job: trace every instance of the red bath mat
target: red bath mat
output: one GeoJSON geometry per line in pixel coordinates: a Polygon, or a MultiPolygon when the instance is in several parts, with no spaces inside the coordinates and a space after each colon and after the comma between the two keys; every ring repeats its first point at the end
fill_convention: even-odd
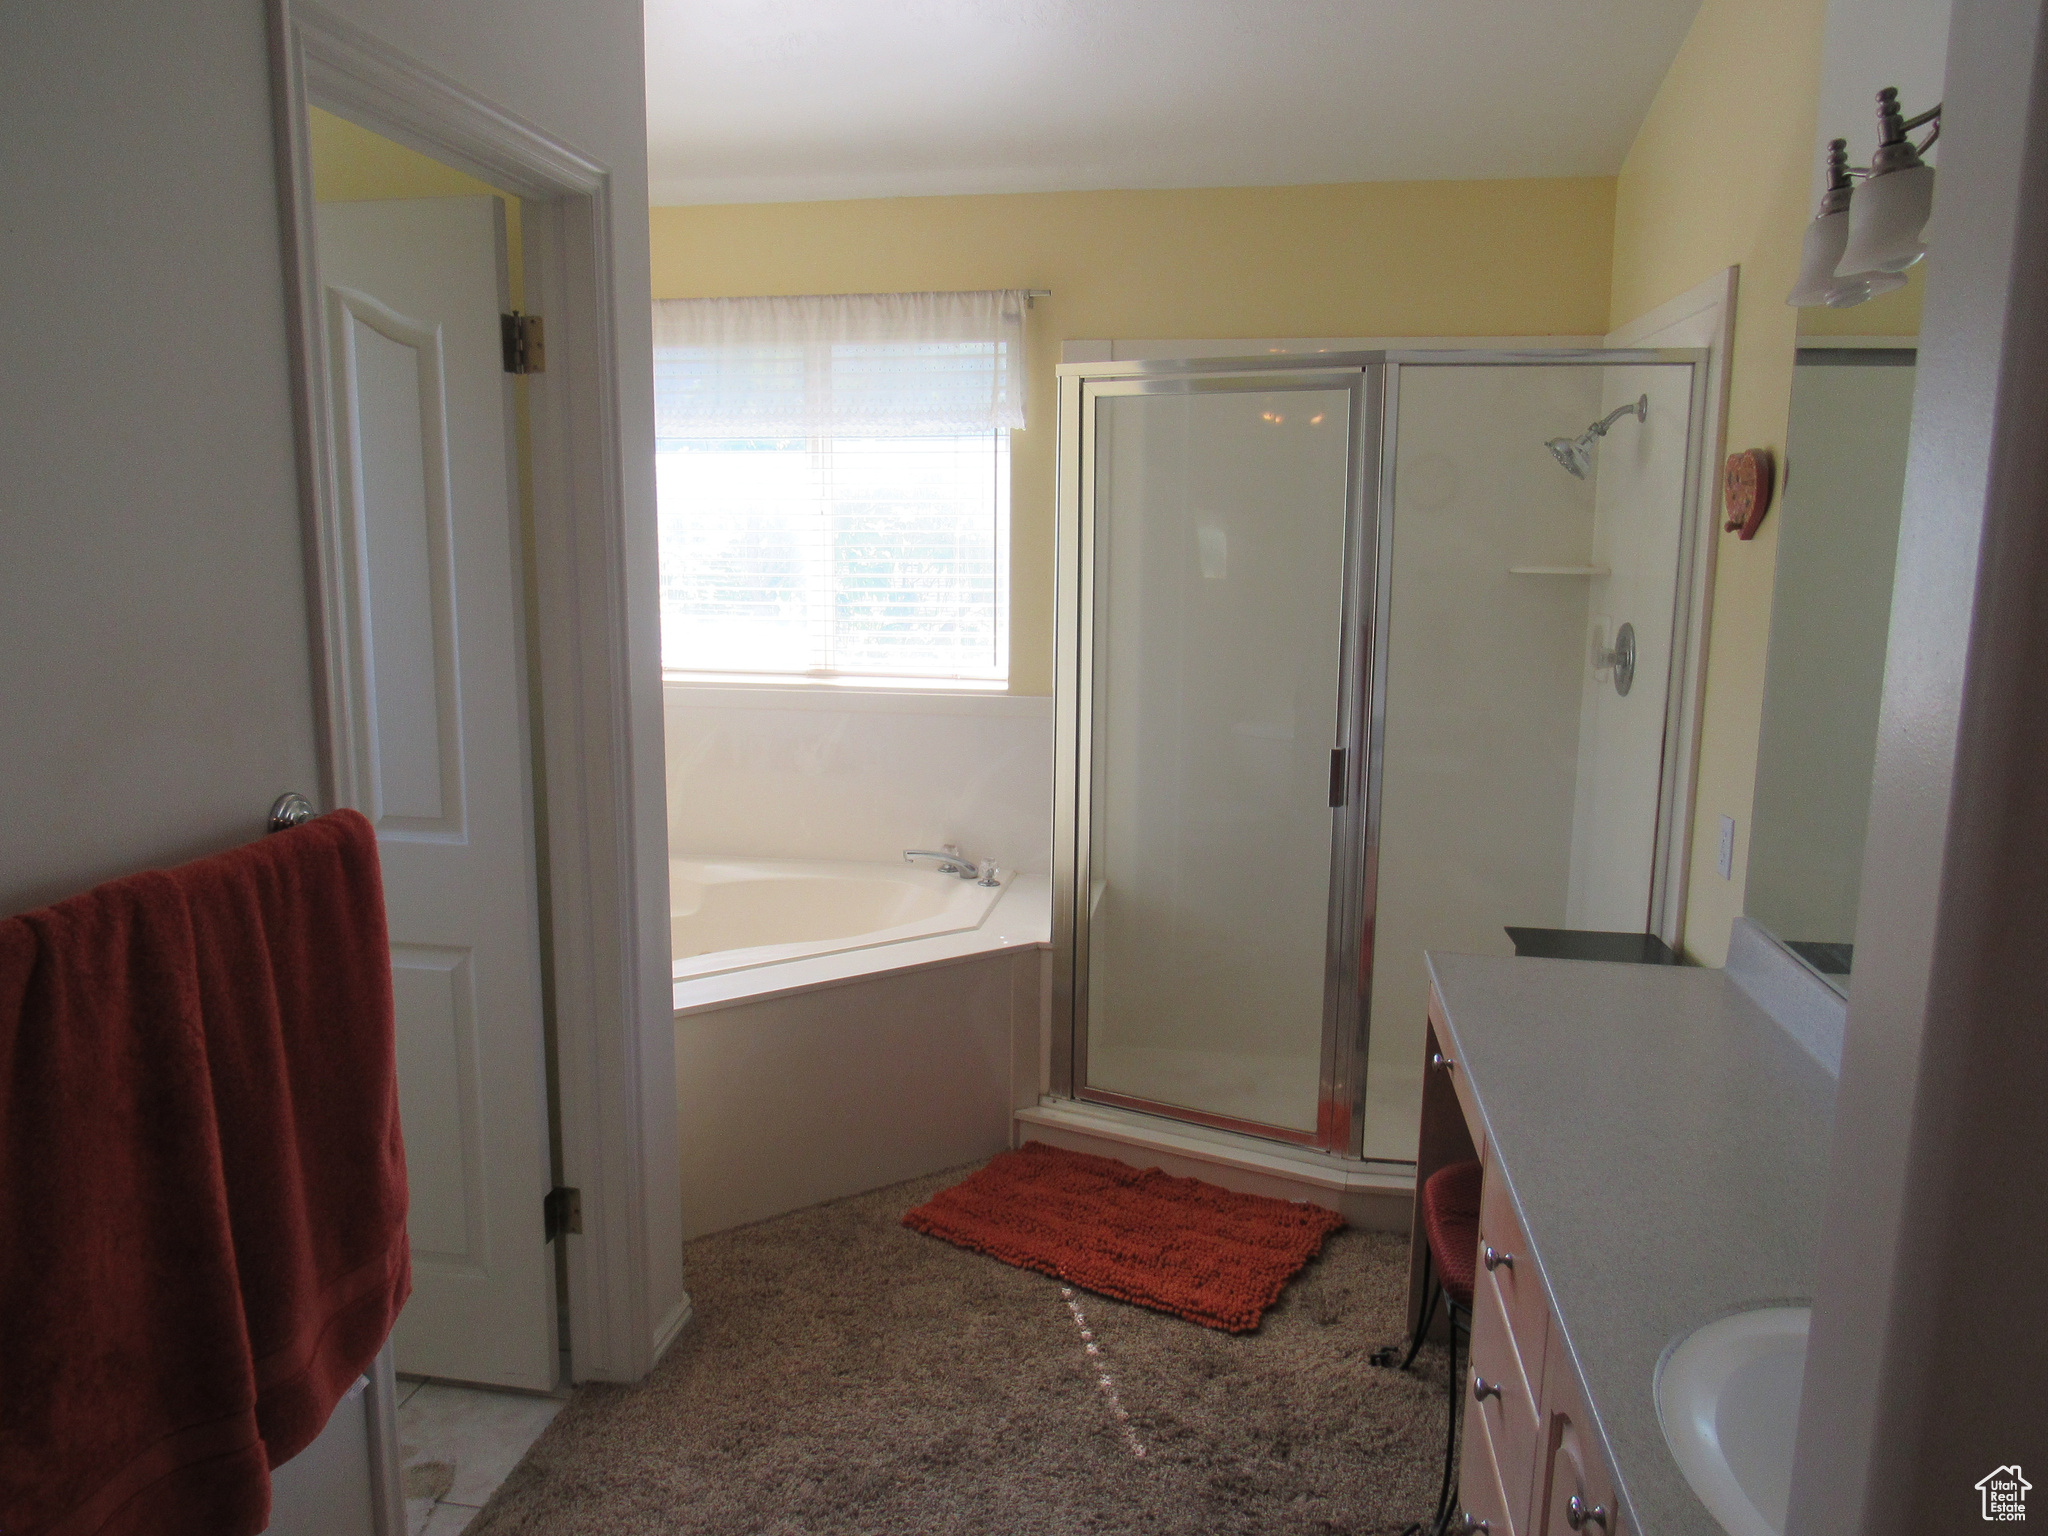
{"type": "Polygon", "coordinates": [[[1251,1331],[1293,1276],[1318,1254],[1327,1236],[1344,1225],[1341,1215],[1318,1206],[1232,1192],[1210,1184],[1030,1141],[1020,1149],[1000,1154],[991,1163],[902,1217],[906,1226],[1016,1266],[1051,1275],[1088,1290],[1231,1332],[1251,1331]]]}

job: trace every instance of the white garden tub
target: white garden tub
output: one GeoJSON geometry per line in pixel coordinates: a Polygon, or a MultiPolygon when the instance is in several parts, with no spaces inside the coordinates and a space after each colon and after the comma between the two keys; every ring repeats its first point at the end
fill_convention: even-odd
{"type": "Polygon", "coordinates": [[[981,925],[1003,890],[924,867],[896,864],[706,857],[671,857],[670,872],[673,977],[678,981],[976,929],[981,925]]]}

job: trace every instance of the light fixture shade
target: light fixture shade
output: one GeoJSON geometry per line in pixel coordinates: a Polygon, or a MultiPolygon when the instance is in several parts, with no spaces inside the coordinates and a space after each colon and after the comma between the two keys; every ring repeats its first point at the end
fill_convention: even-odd
{"type": "Polygon", "coordinates": [[[1830,303],[1830,293],[1836,284],[1836,273],[1849,239],[1850,214],[1844,210],[1822,213],[1809,223],[1804,236],[1799,274],[1786,302],[1793,307],[1815,307],[1830,303]]]}
{"type": "Polygon", "coordinates": [[[1872,271],[1845,278],[1837,277],[1827,291],[1824,301],[1828,307],[1838,308],[1852,307],[1884,294],[1905,286],[1907,280],[1903,274],[1877,271],[1872,271]]]}
{"type": "Polygon", "coordinates": [[[1836,271],[1845,278],[1877,273],[1901,273],[1920,259],[1927,250],[1920,237],[1931,213],[1935,171],[1931,166],[1920,165],[1871,176],[1856,192],[1850,212],[1849,239],[1836,271]]]}

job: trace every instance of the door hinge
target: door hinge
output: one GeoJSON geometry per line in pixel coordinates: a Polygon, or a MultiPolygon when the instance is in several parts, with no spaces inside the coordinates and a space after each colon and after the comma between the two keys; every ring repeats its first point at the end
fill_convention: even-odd
{"type": "Polygon", "coordinates": [[[554,1187],[544,1198],[544,1241],[552,1241],[565,1234],[579,1235],[583,1232],[580,1190],[573,1187],[554,1187]]]}
{"type": "Polygon", "coordinates": [[[1348,749],[1338,748],[1331,750],[1328,804],[1331,808],[1342,808],[1348,800],[1348,749]]]}
{"type": "Polygon", "coordinates": [[[545,372],[544,327],[542,317],[514,312],[501,316],[504,368],[508,374],[525,375],[545,372]]]}

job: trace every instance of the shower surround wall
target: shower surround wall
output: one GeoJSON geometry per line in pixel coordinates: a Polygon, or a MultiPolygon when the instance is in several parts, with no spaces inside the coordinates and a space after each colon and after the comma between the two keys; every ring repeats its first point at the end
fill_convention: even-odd
{"type": "Polygon", "coordinates": [[[1590,560],[1610,572],[1585,582],[1587,651],[1597,642],[1611,647],[1620,624],[1632,624],[1638,648],[1634,681],[1626,698],[1616,693],[1609,671],[1583,668],[1579,712],[1578,768],[1566,927],[1629,932],[1647,927],[1650,913],[1676,602],[1689,422],[1689,381],[1681,370],[1646,367],[1605,368],[1598,411],[1648,395],[1648,420],[1625,419],[1598,445],[1590,560]]]}
{"type": "Polygon", "coordinates": [[[896,862],[907,848],[936,848],[950,841],[1012,873],[1049,873],[1052,760],[1052,700],[1026,695],[861,691],[799,686],[738,687],[670,683],[664,690],[671,851],[679,855],[718,854],[778,858],[896,862]]]}
{"type": "Polygon", "coordinates": [[[1428,989],[1424,950],[1512,954],[1502,925],[1564,926],[1577,781],[1587,582],[1583,577],[1510,574],[1510,566],[1584,566],[1593,542],[1595,486],[1563,472],[1542,444],[1598,420],[1602,369],[1473,367],[1406,369],[1401,377],[1392,507],[1393,534],[1387,693],[1365,1156],[1398,1161],[1414,1158],[1428,989]]]}
{"type": "Polygon", "coordinates": [[[1596,368],[1406,368],[1400,381],[1383,795],[1365,1155],[1403,1161],[1413,1156],[1428,986],[1422,951],[1510,954],[1504,924],[1644,931],[1651,898],[1691,398],[1686,367],[1614,365],[1596,368]],[[1574,479],[1541,446],[1551,436],[1568,437],[1647,394],[1647,421],[1624,414],[1594,448],[1590,478],[1574,479]],[[1628,697],[1617,695],[1610,670],[1594,666],[1595,635],[1608,647],[1620,623],[1633,624],[1639,657],[1628,697]],[[1510,567],[1587,568],[1604,574],[1514,574],[1510,567]]]}

